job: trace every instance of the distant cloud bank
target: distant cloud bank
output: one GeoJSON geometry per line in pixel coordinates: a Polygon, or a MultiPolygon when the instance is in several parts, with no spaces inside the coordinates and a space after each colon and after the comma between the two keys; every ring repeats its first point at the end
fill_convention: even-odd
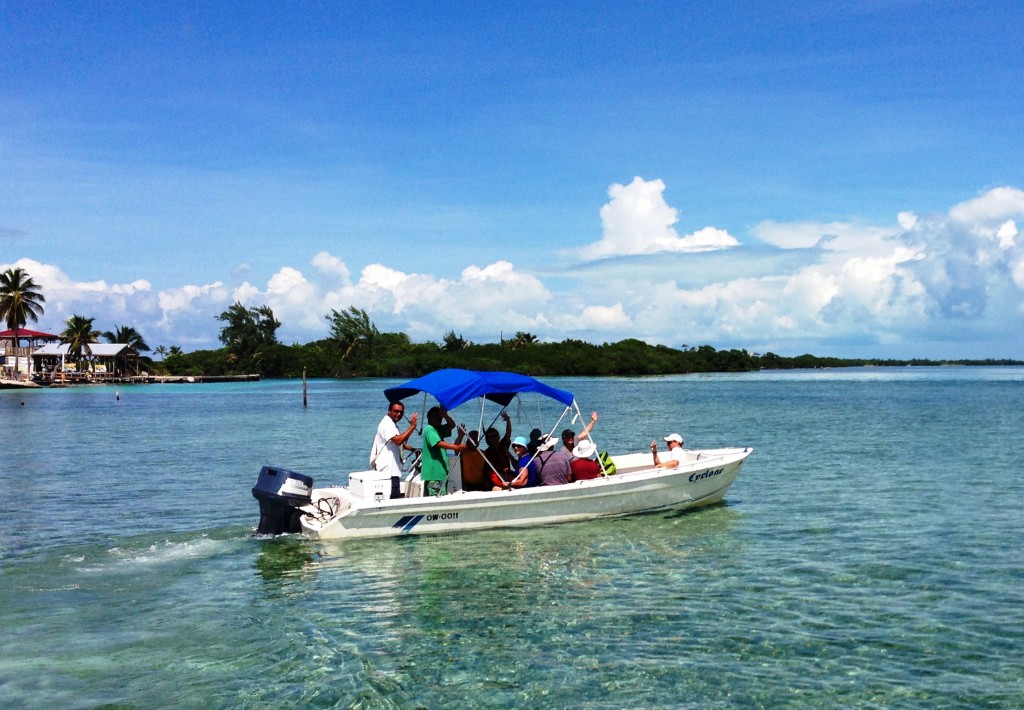
{"type": "Polygon", "coordinates": [[[59,331],[72,314],[95,317],[98,329],[131,324],[153,345],[178,345],[186,349],[218,347],[216,316],[236,300],[248,306],[269,305],[282,323],[283,342],[305,342],[326,336],[330,309],[365,308],[381,330],[402,330],[415,340],[440,340],[450,329],[475,342],[496,341],[502,332],[529,331],[546,340],[578,338],[600,342],[632,337],[675,346],[704,343],[791,355],[807,352],[823,355],[898,357],[1024,357],[1017,335],[1024,325],[1024,257],[1017,223],[1024,218],[1024,190],[1000,186],[951,207],[945,214],[920,215],[909,209],[897,213],[892,224],[781,222],[766,219],[752,228],[745,242],[713,225],[680,236],[678,210],[665,202],[663,180],[637,177],[627,184],[613,184],[601,212],[601,238],[567,251],[535,256],[536,262],[499,261],[465,266],[455,279],[400,271],[381,263],[367,264],[355,276],[343,256],[319,250],[307,264],[284,264],[262,285],[248,282],[246,264],[237,264],[231,286],[222,281],[155,290],[145,277],[121,284],[76,281],[62,266],[21,258],[0,268],[23,267],[40,284],[48,302],[40,328],[59,331]]]}

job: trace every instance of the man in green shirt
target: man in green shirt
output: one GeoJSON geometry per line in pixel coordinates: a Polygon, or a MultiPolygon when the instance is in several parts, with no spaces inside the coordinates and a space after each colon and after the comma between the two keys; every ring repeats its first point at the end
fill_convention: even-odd
{"type": "Polygon", "coordinates": [[[467,448],[465,443],[454,444],[443,441],[455,430],[455,422],[444,407],[434,406],[426,414],[427,423],[423,431],[423,449],[421,471],[421,478],[424,483],[425,494],[429,496],[441,495],[445,489],[445,483],[449,473],[447,451],[461,452],[467,448]]]}

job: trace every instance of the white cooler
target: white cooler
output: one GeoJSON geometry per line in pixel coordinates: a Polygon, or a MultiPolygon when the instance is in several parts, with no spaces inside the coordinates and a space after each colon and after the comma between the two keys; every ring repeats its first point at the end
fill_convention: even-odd
{"type": "Polygon", "coordinates": [[[351,473],[349,477],[349,488],[353,495],[366,499],[383,501],[390,498],[392,490],[392,478],[390,474],[374,470],[351,473]]]}

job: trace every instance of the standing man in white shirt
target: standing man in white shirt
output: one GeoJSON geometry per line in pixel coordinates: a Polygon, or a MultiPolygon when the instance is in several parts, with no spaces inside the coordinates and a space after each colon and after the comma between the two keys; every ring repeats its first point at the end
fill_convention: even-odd
{"type": "Polygon", "coordinates": [[[370,456],[370,466],[380,472],[386,472],[393,476],[401,476],[402,449],[410,451],[414,449],[408,445],[408,440],[415,430],[418,419],[418,415],[414,412],[409,419],[409,427],[403,432],[399,431],[398,424],[404,416],[405,406],[400,402],[393,402],[377,428],[370,456]]]}

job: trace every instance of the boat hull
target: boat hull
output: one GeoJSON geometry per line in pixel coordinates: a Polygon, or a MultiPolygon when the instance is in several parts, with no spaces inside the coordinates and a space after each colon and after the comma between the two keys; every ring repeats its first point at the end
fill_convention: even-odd
{"type": "Polygon", "coordinates": [[[432,534],[505,527],[517,527],[586,520],[664,510],[676,510],[713,504],[721,501],[752,451],[749,447],[687,452],[690,460],[674,469],[658,469],[650,466],[650,454],[633,454],[616,457],[616,475],[562,485],[493,492],[457,492],[444,496],[371,500],[357,496],[347,487],[314,488],[308,512],[300,518],[302,533],[320,539],[387,537],[414,534],[432,534]]]}

